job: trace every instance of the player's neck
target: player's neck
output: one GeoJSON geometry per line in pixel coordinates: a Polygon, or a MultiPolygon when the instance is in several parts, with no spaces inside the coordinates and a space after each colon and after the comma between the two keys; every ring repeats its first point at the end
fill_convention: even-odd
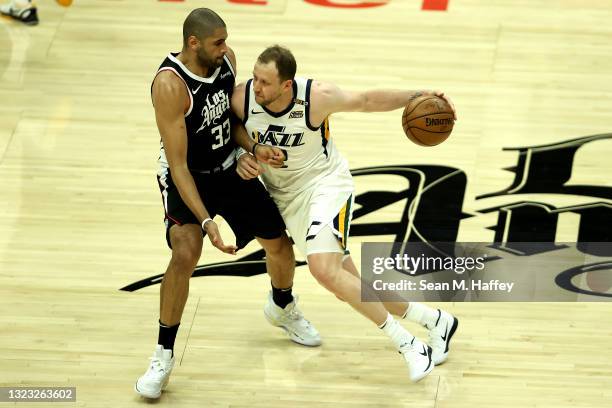
{"type": "Polygon", "coordinates": [[[191,72],[196,75],[204,78],[208,77],[211,71],[210,67],[205,67],[199,64],[195,56],[193,57],[183,51],[182,50],[176,58],[191,72]]]}

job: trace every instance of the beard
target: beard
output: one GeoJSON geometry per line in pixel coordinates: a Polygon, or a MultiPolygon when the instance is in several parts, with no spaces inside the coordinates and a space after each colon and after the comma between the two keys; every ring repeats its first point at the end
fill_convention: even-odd
{"type": "Polygon", "coordinates": [[[210,71],[212,71],[221,66],[223,62],[223,58],[222,57],[218,59],[214,59],[203,51],[199,50],[196,55],[197,55],[198,62],[201,66],[206,68],[210,71]]]}
{"type": "Polygon", "coordinates": [[[256,102],[261,106],[265,107],[269,105],[272,101],[268,100],[264,100],[266,99],[259,101],[258,102],[256,97],[256,102]]]}
{"type": "Polygon", "coordinates": [[[272,103],[276,101],[281,97],[281,93],[279,91],[279,93],[270,98],[261,100],[261,102],[259,101],[257,101],[257,96],[256,98],[256,102],[260,105],[264,107],[266,107],[270,105],[272,103]]]}

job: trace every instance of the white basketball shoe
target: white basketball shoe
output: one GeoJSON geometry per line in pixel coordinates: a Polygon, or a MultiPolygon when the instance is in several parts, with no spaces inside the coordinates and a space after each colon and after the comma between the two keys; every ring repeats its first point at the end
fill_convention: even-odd
{"type": "Polygon", "coordinates": [[[438,309],[438,318],[435,323],[435,326],[429,330],[429,344],[432,349],[432,358],[435,365],[440,365],[448,358],[450,341],[455,333],[458,326],[458,319],[449,313],[438,309]]]}
{"type": "Polygon", "coordinates": [[[433,369],[435,365],[432,359],[432,349],[426,344],[415,338],[414,338],[411,343],[405,343],[400,346],[399,350],[408,366],[409,377],[412,382],[417,382],[429,374],[433,369]]]}
{"type": "Polygon", "coordinates": [[[283,309],[277,306],[273,301],[271,291],[268,296],[268,300],[264,308],[264,314],[269,323],[275,326],[282,328],[288,335],[292,341],[307,346],[318,346],[322,343],[320,335],[314,326],[307,320],[303,317],[302,313],[297,306],[297,297],[283,309]]]}
{"type": "Polygon", "coordinates": [[[175,360],[171,350],[167,350],[158,344],[153,355],[150,359],[150,366],[143,376],[138,379],[134,387],[135,391],[143,397],[154,399],[159,398],[163,389],[167,386],[171,372],[173,368],[175,360]]]}
{"type": "Polygon", "coordinates": [[[37,13],[37,8],[32,5],[30,1],[22,0],[19,1],[15,0],[11,0],[6,4],[0,6],[0,14],[7,16],[20,21],[28,25],[37,25],[39,21],[37,13]]]}

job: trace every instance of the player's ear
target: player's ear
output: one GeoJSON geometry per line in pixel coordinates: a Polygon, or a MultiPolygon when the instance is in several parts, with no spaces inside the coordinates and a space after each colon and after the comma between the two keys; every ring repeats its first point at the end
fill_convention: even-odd
{"type": "Polygon", "coordinates": [[[189,49],[195,50],[199,47],[200,43],[199,39],[194,35],[190,35],[192,36],[189,36],[187,42],[189,49]]]}
{"type": "Polygon", "coordinates": [[[292,88],[293,84],[293,80],[287,80],[283,82],[281,86],[283,91],[290,91],[292,88]]]}

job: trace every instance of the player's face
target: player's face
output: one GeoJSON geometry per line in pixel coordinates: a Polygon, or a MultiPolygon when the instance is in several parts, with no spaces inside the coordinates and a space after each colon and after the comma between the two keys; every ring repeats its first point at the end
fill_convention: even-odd
{"type": "Polygon", "coordinates": [[[262,106],[266,106],[276,101],[286,92],[292,89],[292,80],[281,81],[274,60],[265,64],[256,62],[253,73],[253,88],[256,102],[262,106]]]}
{"type": "Polygon", "coordinates": [[[217,28],[210,36],[199,42],[199,45],[196,50],[198,61],[201,66],[211,69],[215,69],[222,65],[224,56],[228,50],[226,40],[228,36],[226,28],[217,28]]]}

